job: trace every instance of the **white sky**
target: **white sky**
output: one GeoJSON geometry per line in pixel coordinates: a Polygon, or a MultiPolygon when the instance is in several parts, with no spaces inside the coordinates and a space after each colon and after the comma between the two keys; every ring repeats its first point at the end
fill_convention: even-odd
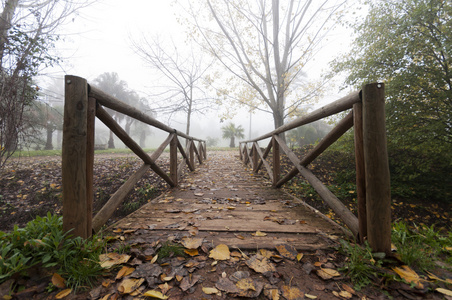
{"type": "MultiPolygon", "coordinates": [[[[58,74],[52,73],[52,76],[68,74],[83,77],[91,81],[104,72],[117,72],[122,80],[126,81],[131,89],[145,93],[152,85],[149,79],[151,71],[144,65],[142,60],[133,52],[130,46],[130,36],[137,36],[143,33],[175,36],[183,31],[178,24],[174,13],[175,7],[171,6],[171,0],[105,0],[83,10],[80,14],[61,31],[72,33],[64,38],[57,46],[63,59],[62,68],[54,69],[58,74]]],[[[331,44],[320,53],[318,58],[306,71],[317,75],[327,67],[326,63],[335,57],[336,53],[331,51],[347,47],[351,35],[333,35],[330,40],[331,44]]],[[[273,129],[273,121],[270,114],[253,115],[253,124],[258,120],[265,120],[265,123],[254,124],[252,130],[259,136],[273,129]]],[[[249,113],[238,115],[232,121],[237,124],[241,124],[245,129],[246,138],[248,138],[249,126],[249,113]]],[[[221,125],[218,121],[218,116],[213,114],[208,117],[203,117],[208,124],[209,129],[215,128],[220,132],[221,125]]],[[[173,123],[169,125],[181,130],[185,128],[183,124],[173,123]]],[[[214,134],[200,128],[203,133],[202,139],[214,134]]],[[[328,100],[337,100],[339,96],[328,96],[328,100]]],[[[197,125],[193,123],[195,127],[192,135],[196,134],[197,125]]],[[[178,40],[183,39],[182,34],[178,40]]],[[[160,121],[164,120],[156,116],[160,121]]],[[[322,104],[326,103],[326,99],[322,104]]]]}

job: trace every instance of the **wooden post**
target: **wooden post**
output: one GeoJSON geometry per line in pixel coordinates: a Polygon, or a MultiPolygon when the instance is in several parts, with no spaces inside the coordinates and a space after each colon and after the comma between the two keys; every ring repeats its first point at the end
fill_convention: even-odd
{"type": "Polygon", "coordinates": [[[384,84],[378,83],[363,85],[363,143],[365,167],[366,194],[367,208],[367,234],[370,247],[377,252],[384,252],[390,255],[391,245],[391,205],[390,178],[387,149],[385,122],[384,84]]]}
{"type": "Polygon", "coordinates": [[[95,128],[96,106],[96,99],[89,97],[88,100],[87,123],[87,132],[86,167],[86,189],[87,209],[86,213],[87,221],[87,237],[91,236],[93,232],[92,225],[93,206],[94,196],[94,176],[93,172],[94,166],[94,157],[95,135],[95,128]]]}
{"type": "Polygon", "coordinates": [[[87,168],[88,108],[88,88],[87,81],[82,78],[74,76],[65,76],[65,96],[62,153],[62,177],[63,199],[63,230],[66,232],[71,230],[70,235],[86,238],[90,235],[91,228],[89,228],[88,213],[87,196],[89,192],[87,188],[87,168]]]}
{"type": "Polygon", "coordinates": [[[193,140],[189,140],[189,156],[190,164],[191,164],[194,169],[195,167],[195,162],[194,149],[193,149],[195,146],[193,140]]]}
{"type": "Polygon", "coordinates": [[[240,160],[243,161],[242,144],[240,141],[239,146],[239,148],[240,160]]]}
{"type": "Polygon", "coordinates": [[[170,143],[170,176],[176,187],[178,184],[178,178],[177,169],[178,164],[177,159],[177,155],[178,143],[177,136],[175,133],[170,143]]]}
{"type": "Polygon", "coordinates": [[[252,154],[253,154],[252,158],[253,172],[256,173],[257,173],[257,168],[259,160],[259,156],[257,148],[259,147],[258,143],[256,142],[253,143],[252,154]]]}
{"type": "Polygon", "coordinates": [[[272,145],[273,153],[272,157],[273,165],[273,186],[276,187],[276,185],[280,178],[280,148],[278,143],[274,136],[272,139],[272,145]]]}
{"type": "Polygon", "coordinates": [[[353,105],[354,128],[354,134],[355,156],[356,172],[357,206],[358,212],[359,234],[359,239],[362,244],[367,236],[367,224],[366,201],[365,174],[365,166],[363,148],[363,135],[362,112],[362,103],[357,103],[353,105]]]}

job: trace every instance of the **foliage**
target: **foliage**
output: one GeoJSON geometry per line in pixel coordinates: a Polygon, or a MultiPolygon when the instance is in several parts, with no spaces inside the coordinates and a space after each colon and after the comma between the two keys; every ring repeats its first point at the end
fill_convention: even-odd
{"type": "Polygon", "coordinates": [[[158,259],[161,261],[162,259],[174,256],[185,257],[184,248],[182,245],[173,243],[171,241],[167,241],[162,244],[162,246],[157,250],[158,255],[158,259]]]}
{"type": "MultiPolygon", "coordinates": [[[[452,34],[449,29],[452,25],[452,5],[450,1],[438,0],[414,0],[404,1],[382,0],[380,1],[366,1],[369,13],[365,20],[350,25],[356,30],[357,36],[351,51],[333,63],[335,73],[342,71],[349,73],[345,84],[359,87],[366,82],[381,81],[386,82],[388,148],[392,173],[397,182],[401,183],[402,189],[410,181],[413,187],[420,181],[426,182],[435,177],[439,182],[434,185],[451,186],[450,177],[443,174],[450,174],[452,166],[452,153],[450,149],[452,141],[451,107],[452,85],[450,71],[452,60],[452,34]]],[[[452,194],[450,190],[438,197],[450,199],[452,194]]]]}
{"type": "Polygon", "coordinates": [[[217,146],[219,141],[218,142],[218,138],[216,138],[208,136],[206,139],[206,146],[209,147],[213,147],[217,146]]]}
{"type": "Polygon", "coordinates": [[[222,137],[225,139],[230,139],[230,143],[229,147],[234,148],[235,146],[235,138],[244,138],[244,128],[240,125],[236,127],[236,125],[232,122],[227,125],[226,125],[221,128],[222,132],[222,137]]]}
{"type": "Polygon", "coordinates": [[[99,263],[99,256],[103,249],[104,243],[99,237],[95,236],[88,240],[84,240],[79,237],[72,238],[69,233],[64,233],[62,227],[62,217],[48,213],[46,217],[37,217],[35,220],[31,221],[23,228],[14,227],[13,231],[8,233],[0,232],[0,238],[1,242],[0,251],[1,255],[0,260],[0,282],[3,282],[16,274],[25,275],[27,270],[37,265],[49,270],[57,270],[60,275],[66,279],[66,285],[75,289],[91,285],[96,281],[98,276],[102,273],[102,269],[99,263]]]}

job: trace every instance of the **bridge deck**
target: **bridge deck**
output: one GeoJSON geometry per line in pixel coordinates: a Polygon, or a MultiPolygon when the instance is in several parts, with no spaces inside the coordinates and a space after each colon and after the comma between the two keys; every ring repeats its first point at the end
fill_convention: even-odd
{"type": "Polygon", "coordinates": [[[186,236],[204,237],[206,241],[216,245],[222,243],[242,249],[253,249],[262,248],[273,249],[277,244],[288,243],[300,250],[311,250],[331,247],[334,242],[330,237],[344,234],[340,227],[305,206],[298,200],[280,190],[271,187],[271,183],[262,176],[252,175],[252,171],[245,168],[239,159],[237,152],[227,151],[208,152],[208,159],[194,172],[182,179],[178,187],[155,199],[137,211],[115,224],[112,228],[129,229],[142,229],[141,232],[157,237],[166,235],[176,240],[186,236]]]}

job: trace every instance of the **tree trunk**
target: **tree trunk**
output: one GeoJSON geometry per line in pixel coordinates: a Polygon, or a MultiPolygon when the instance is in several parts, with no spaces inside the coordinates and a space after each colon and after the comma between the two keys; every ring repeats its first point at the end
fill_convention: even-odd
{"type": "Polygon", "coordinates": [[[53,143],[52,139],[54,130],[52,127],[54,127],[50,124],[48,124],[46,129],[47,135],[46,144],[44,149],[47,150],[53,150],[53,143]]]}
{"type": "Polygon", "coordinates": [[[114,140],[114,136],[112,131],[110,129],[110,132],[108,144],[108,148],[111,149],[115,149],[114,140]]]}
{"type": "MultiPolygon", "coordinates": [[[[284,125],[284,110],[281,110],[277,111],[273,110],[273,114],[274,122],[275,129],[283,125],[284,125]]],[[[286,142],[285,133],[283,132],[284,133],[280,133],[279,136],[284,142],[286,142]]]]}
{"type": "Polygon", "coordinates": [[[19,0],[8,0],[5,5],[2,13],[0,17],[0,69],[2,69],[3,65],[2,63],[5,49],[8,38],[8,31],[11,27],[11,22],[18,4],[19,0]]]}
{"type": "Polygon", "coordinates": [[[232,148],[236,147],[235,146],[235,138],[233,135],[231,138],[229,147],[232,148]]]}
{"type": "Polygon", "coordinates": [[[145,130],[142,130],[140,136],[139,143],[142,148],[145,148],[146,133],[145,130]]]}

